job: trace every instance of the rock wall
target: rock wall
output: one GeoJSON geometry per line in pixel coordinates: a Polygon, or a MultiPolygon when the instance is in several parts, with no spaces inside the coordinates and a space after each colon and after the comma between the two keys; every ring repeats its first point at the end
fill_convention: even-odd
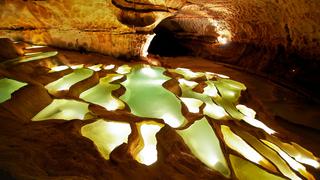
{"type": "Polygon", "coordinates": [[[10,37],[16,40],[21,40],[37,44],[45,44],[63,48],[92,51],[114,56],[124,56],[129,57],[141,54],[141,48],[146,40],[147,34],[152,33],[152,29],[164,18],[168,17],[178,8],[184,4],[182,0],[174,1],[170,0],[164,1],[140,1],[108,0],[106,1],[102,0],[88,1],[82,0],[78,1],[74,0],[60,1],[26,1],[15,0],[11,1],[0,1],[0,37],[10,37]]]}
{"type": "MultiPolygon", "coordinates": [[[[165,29],[171,33],[176,41],[186,47],[181,52],[196,56],[200,56],[234,65],[250,71],[286,78],[304,86],[309,86],[314,82],[320,82],[319,78],[313,75],[320,66],[320,10],[320,0],[294,0],[290,1],[280,0],[228,0],[220,1],[198,0],[105,0],[84,1],[86,0],[48,1],[40,1],[2,0],[0,4],[0,37],[8,37],[37,44],[45,44],[57,47],[85,51],[97,52],[116,57],[122,56],[127,58],[144,55],[143,50],[150,34],[159,29],[165,29]]],[[[158,44],[152,45],[161,50],[167,50],[167,45],[171,43],[169,38],[161,48],[158,44]]]]}
{"type": "MultiPolygon", "coordinates": [[[[175,14],[175,20],[184,30],[189,37],[202,35],[217,38],[219,34],[224,36],[229,41],[239,44],[252,44],[276,47],[280,45],[290,52],[297,52],[302,56],[319,59],[320,45],[320,29],[319,10],[320,2],[316,0],[295,0],[291,1],[279,0],[257,0],[253,1],[241,0],[210,1],[206,0],[141,0],[137,1],[115,0],[101,0],[87,1],[83,0],[51,1],[37,1],[5,0],[0,2],[0,36],[23,40],[34,43],[51,45],[65,48],[89,50],[115,56],[123,55],[128,56],[139,55],[141,47],[146,40],[145,34],[151,33],[154,28],[165,18],[175,14]]],[[[217,47],[209,45],[206,47],[216,52],[217,47]]]]}
{"type": "MultiPolygon", "coordinates": [[[[257,1],[237,0],[215,1],[210,2],[194,0],[182,7],[176,15],[162,21],[155,30],[160,35],[172,38],[165,41],[178,42],[189,51],[182,48],[174,51],[181,52],[186,52],[194,56],[199,56],[233,65],[238,68],[255,73],[269,76],[273,79],[281,81],[284,79],[300,86],[308,91],[316,92],[320,90],[311,85],[315,82],[320,82],[320,78],[315,76],[320,66],[320,27],[319,12],[320,2],[315,0],[308,1],[300,0],[287,1],[273,0],[269,1],[261,0],[257,1]]],[[[152,53],[159,54],[170,54],[160,52],[167,46],[164,41],[160,41],[163,45],[160,43],[151,44],[151,50],[156,50],[152,53]]],[[[165,39],[159,37],[156,39],[165,39]]]]}

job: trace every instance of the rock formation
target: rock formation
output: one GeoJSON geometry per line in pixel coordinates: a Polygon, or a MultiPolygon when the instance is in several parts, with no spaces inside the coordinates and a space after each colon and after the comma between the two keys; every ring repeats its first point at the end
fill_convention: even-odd
{"type": "Polygon", "coordinates": [[[318,73],[320,65],[320,1],[316,0],[112,0],[0,0],[0,179],[197,179],[245,179],[254,177],[274,179],[290,178],[297,179],[301,178],[312,179],[320,177],[319,103],[320,77],[318,73]],[[146,160],[143,151],[149,152],[154,157],[146,160]],[[146,131],[150,138],[143,136],[146,131]],[[147,126],[150,131],[142,130],[147,126]]]}
{"type": "Polygon", "coordinates": [[[260,1],[236,0],[215,1],[197,0],[110,0],[78,1],[74,0],[62,1],[37,1],[33,0],[27,1],[16,0],[10,1],[2,0],[0,7],[0,37],[10,37],[16,40],[22,40],[36,44],[44,44],[62,48],[96,52],[114,56],[127,58],[144,55],[148,48],[146,42],[151,40],[150,35],[156,32],[164,42],[153,42],[154,49],[153,53],[162,55],[162,50],[172,42],[177,42],[182,48],[170,48],[176,53],[196,55],[238,66],[255,73],[270,75],[287,79],[312,92],[316,92],[320,89],[308,85],[312,82],[320,80],[313,75],[319,67],[320,44],[319,10],[320,2],[316,0],[295,0],[291,1],[279,0],[264,0],[260,1]],[[164,31],[168,33],[158,33],[164,31]]]}
{"type": "MultiPolygon", "coordinates": [[[[318,123],[319,107],[303,96],[271,82],[266,83],[263,79],[197,58],[160,58],[163,68],[135,62],[130,63],[100,55],[58,50],[49,47],[33,46],[21,42],[11,45],[17,47],[22,46],[26,56],[0,61],[0,177],[12,179],[106,179],[139,179],[143,178],[152,179],[162,178],[167,179],[240,179],[255,178],[280,179],[285,177],[298,179],[302,177],[312,180],[319,175],[319,141],[318,136],[320,127],[318,123]],[[246,84],[231,80],[228,75],[246,84]],[[248,88],[247,94],[240,93],[248,88]],[[220,74],[225,72],[228,76],[220,74]]],[[[14,50],[9,53],[14,54],[14,50]]]]}
{"type": "Polygon", "coordinates": [[[139,55],[148,34],[152,33],[153,28],[163,19],[171,15],[179,8],[183,5],[183,1],[175,1],[171,0],[165,1],[142,1],[138,2],[121,0],[74,1],[73,0],[63,1],[24,1],[17,0],[13,1],[1,1],[0,12],[0,18],[1,22],[0,27],[0,37],[10,37],[16,40],[22,40],[36,44],[44,44],[64,48],[89,51],[97,52],[109,55],[130,57],[139,55]]]}

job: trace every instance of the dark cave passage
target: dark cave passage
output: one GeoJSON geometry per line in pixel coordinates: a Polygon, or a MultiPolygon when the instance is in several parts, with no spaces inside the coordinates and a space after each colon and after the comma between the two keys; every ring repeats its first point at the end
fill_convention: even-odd
{"type": "Polygon", "coordinates": [[[148,52],[151,54],[162,56],[172,56],[170,57],[180,56],[191,55],[191,53],[189,49],[182,45],[184,44],[183,40],[177,38],[176,36],[176,32],[172,31],[167,28],[166,28],[165,24],[167,20],[163,20],[154,30],[154,31],[156,35],[152,41],[149,47],[148,52]]]}

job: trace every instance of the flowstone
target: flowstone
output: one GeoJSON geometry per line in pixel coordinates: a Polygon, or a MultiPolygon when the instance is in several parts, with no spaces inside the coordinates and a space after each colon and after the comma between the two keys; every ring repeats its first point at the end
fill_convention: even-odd
{"type": "MultiPolygon", "coordinates": [[[[256,112],[245,105],[239,104],[239,99],[242,91],[246,90],[245,85],[239,82],[233,81],[229,77],[213,73],[203,72],[195,72],[184,68],[170,69],[142,64],[117,66],[113,65],[100,65],[88,67],[80,64],[70,67],[74,71],[46,85],[49,94],[56,98],[57,92],[62,91],[68,92],[75,87],[87,87],[79,93],[79,97],[67,97],[63,99],[55,99],[33,117],[32,121],[58,120],[91,120],[81,126],[81,134],[93,142],[103,157],[108,160],[110,155],[116,148],[125,143],[136,152],[130,152],[134,159],[140,163],[148,166],[157,162],[158,155],[157,142],[157,134],[165,125],[173,128],[189,148],[191,153],[206,166],[228,178],[235,176],[239,179],[253,178],[280,179],[284,178],[297,179],[316,179],[308,170],[312,168],[319,169],[319,159],[310,152],[294,142],[282,142],[275,131],[256,118],[256,112]],[[173,81],[172,85],[182,93],[172,93],[164,84],[169,81],[173,81]],[[99,76],[99,81],[94,85],[87,85],[88,79],[94,75],[99,76]],[[243,125],[248,126],[264,136],[257,138],[253,133],[242,128],[243,125]],[[190,114],[196,114],[198,118],[191,118],[190,114]],[[255,173],[244,173],[248,171],[255,173]]],[[[11,95],[15,90],[18,94],[20,88],[27,84],[13,80],[1,79],[0,84],[10,83],[8,87],[1,86],[1,103],[9,100],[11,95]]],[[[62,70],[68,68],[63,66],[62,70]]]]}

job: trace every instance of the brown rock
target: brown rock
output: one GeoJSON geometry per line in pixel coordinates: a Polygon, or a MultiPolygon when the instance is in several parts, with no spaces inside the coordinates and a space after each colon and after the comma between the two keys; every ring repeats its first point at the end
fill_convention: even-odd
{"type": "Polygon", "coordinates": [[[15,46],[11,40],[7,38],[0,38],[0,61],[2,61],[16,58],[24,52],[16,46],[15,46]]]}

